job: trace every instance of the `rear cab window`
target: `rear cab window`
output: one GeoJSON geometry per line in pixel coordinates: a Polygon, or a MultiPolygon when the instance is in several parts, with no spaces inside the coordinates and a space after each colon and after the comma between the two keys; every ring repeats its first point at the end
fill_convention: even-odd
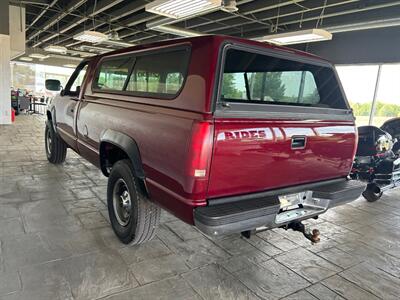
{"type": "Polygon", "coordinates": [[[290,107],[297,107],[297,111],[306,110],[311,111],[315,108],[349,110],[348,105],[333,67],[327,63],[308,60],[307,58],[303,61],[301,56],[289,55],[286,59],[285,55],[276,54],[272,51],[255,51],[229,46],[224,55],[217,103],[226,103],[233,108],[237,103],[239,108],[259,109],[266,106],[271,107],[286,106],[290,111],[290,107]]]}
{"type": "Polygon", "coordinates": [[[186,77],[189,63],[190,47],[185,46],[159,51],[153,51],[137,54],[133,53],[104,58],[100,63],[93,82],[92,89],[97,92],[102,92],[117,93],[121,94],[164,99],[171,99],[176,97],[182,88],[186,77]]]}

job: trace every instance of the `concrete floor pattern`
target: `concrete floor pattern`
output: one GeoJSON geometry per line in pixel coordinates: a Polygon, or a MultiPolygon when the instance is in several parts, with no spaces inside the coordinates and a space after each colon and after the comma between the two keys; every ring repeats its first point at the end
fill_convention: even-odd
{"type": "Polygon", "coordinates": [[[369,203],[362,199],[330,211],[308,225],[321,231],[321,243],[312,246],[300,233],[278,229],[260,233],[248,240],[236,235],[217,238],[206,237],[197,230],[163,211],[161,225],[154,240],[141,246],[128,247],[118,241],[110,228],[106,206],[106,180],[96,168],[70,150],[65,165],[55,166],[48,163],[44,151],[44,117],[20,115],[13,126],[0,126],[0,300],[25,299],[174,299],[364,299],[400,299],[400,192],[388,192],[379,202],[369,203]]]}

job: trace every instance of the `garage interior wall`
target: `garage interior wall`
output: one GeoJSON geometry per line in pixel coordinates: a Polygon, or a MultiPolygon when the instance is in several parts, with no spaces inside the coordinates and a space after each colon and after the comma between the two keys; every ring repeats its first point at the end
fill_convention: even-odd
{"type": "Polygon", "coordinates": [[[9,5],[8,1],[0,1],[0,75],[0,124],[11,124],[10,89],[11,83],[10,76],[10,46],[9,23],[9,5]]]}
{"type": "Polygon", "coordinates": [[[336,64],[362,64],[366,63],[371,64],[392,63],[396,63],[400,62],[400,26],[392,27],[356,31],[339,33],[334,33],[332,41],[326,42],[309,43],[296,48],[307,51],[327,59],[336,64]]]}

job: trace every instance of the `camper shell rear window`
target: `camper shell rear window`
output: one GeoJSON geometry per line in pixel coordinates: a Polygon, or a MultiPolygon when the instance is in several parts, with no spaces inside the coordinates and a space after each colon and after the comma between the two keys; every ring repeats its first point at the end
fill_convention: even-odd
{"type": "Polygon", "coordinates": [[[342,91],[335,73],[331,66],[300,61],[273,55],[230,48],[226,51],[220,91],[220,101],[227,102],[253,103],[279,105],[285,105],[341,109],[347,109],[347,104],[343,96],[342,91]]]}

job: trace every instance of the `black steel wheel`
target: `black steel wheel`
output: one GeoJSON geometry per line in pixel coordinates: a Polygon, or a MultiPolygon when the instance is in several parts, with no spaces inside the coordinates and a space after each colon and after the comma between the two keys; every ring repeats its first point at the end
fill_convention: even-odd
{"type": "Polygon", "coordinates": [[[67,147],[66,143],[62,140],[54,130],[52,124],[48,122],[46,122],[45,135],[45,149],[47,158],[50,163],[56,164],[60,164],[64,162],[66,157],[67,151],[67,147]]]}
{"type": "Polygon", "coordinates": [[[145,242],[151,240],[154,236],[159,223],[161,209],[146,197],[139,187],[139,180],[133,176],[133,167],[130,160],[120,160],[113,165],[108,180],[107,196],[108,210],[111,223],[113,229],[118,238],[125,244],[137,245],[145,242]]]}

